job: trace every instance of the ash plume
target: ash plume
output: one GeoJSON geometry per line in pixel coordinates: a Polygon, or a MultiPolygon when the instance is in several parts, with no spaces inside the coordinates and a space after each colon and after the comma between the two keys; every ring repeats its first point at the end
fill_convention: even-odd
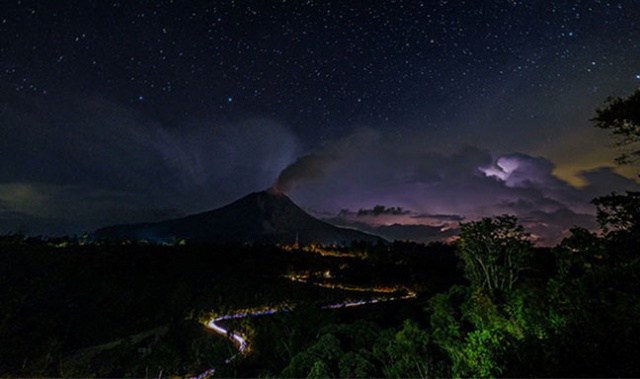
{"type": "Polygon", "coordinates": [[[325,178],[332,170],[340,159],[338,156],[326,154],[310,154],[299,158],[293,163],[287,167],[281,172],[274,185],[274,189],[278,192],[288,192],[300,184],[305,183],[310,183],[319,181],[325,178]]]}
{"type": "Polygon", "coordinates": [[[300,157],[295,162],[288,166],[281,172],[272,189],[277,192],[287,192],[292,190],[299,185],[311,183],[319,183],[330,176],[341,167],[363,151],[368,151],[367,148],[373,144],[377,144],[379,140],[379,133],[370,129],[362,129],[333,143],[318,152],[300,157]]]}

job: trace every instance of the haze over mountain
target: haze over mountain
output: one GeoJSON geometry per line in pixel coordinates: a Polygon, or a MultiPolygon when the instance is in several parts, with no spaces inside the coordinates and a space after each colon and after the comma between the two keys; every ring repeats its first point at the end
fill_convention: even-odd
{"type": "Polygon", "coordinates": [[[361,240],[374,243],[382,239],[376,236],[355,230],[338,227],[316,219],[301,209],[285,195],[273,188],[266,191],[252,193],[232,203],[217,209],[185,217],[158,222],[111,226],[99,229],[94,234],[95,238],[118,241],[127,240],[145,240],[155,242],[168,242],[182,239],[196,243],[243,242],[293,243],[297,241],[305,245],[313,242],[347,244],[357,240],[361,240]]]}

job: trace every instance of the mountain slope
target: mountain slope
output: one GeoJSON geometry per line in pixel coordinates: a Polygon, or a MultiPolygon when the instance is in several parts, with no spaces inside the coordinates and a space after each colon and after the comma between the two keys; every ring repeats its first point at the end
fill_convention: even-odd
{"type": "Polygon", "coordinates": [[[316,219],[302,210],[285,195],[269,190],[250,194],[226,206],[210,211],[181,218],[161,222],[111,226],[97,230],[94,234],[96,239],[119,240],[145,240],[158,242],[182,239],[198,243],[233,242],[246,242],[293,243],[297,240],[304,245],[313,242],[347,244],[355,240],[374,242],[381,240],[379,237],[354,230],[337,227],[316,219]]]}

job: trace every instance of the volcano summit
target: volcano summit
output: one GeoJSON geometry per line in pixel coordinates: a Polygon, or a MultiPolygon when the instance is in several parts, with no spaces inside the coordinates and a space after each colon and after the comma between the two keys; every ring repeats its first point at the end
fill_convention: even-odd
{"type": "Polygon", "coordinates": [[[286,196],[273,188],[266,191],[252,193],[232,203],[217,209],[181,218],[159,222],[109,226],[98,230],[94,234],[95,238],[115,241],[130,240],[144,240],[156,242],[167,242],[182,239],[195,243],[220,243],[229,242],[252,243],[256,242],[292,244],[297,241],[303,244],[314,242],[329,244],[348,244],[353,241],[360,240],[374,243],[383,239],[376,236],[355,230],[337,227],[317,219],[305,212],[286,196]]]}

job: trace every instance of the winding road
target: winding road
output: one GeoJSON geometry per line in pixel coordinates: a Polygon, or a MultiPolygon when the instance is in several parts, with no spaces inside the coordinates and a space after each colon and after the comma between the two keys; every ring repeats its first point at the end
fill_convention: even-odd
{"type": "MultiPolygon", "coordinates": [[[[247,339],[240,333],[226,329],[218,324],[220,321],[232,319],[240,319],[244,318],[278,313],[283,312],[290,312],[290,309],[269,309],[253,312],[245,312],[229,315],[221,316],[213,318],[206,323],[206,327],[223,336],[229,339],[235,344],[238,352],[224,361],[228,364],[235,359],[247,349],[247,339]]],[[[368,304],[411,299],[416,297],[415,292],[409,291],[407,295],[396,297],[374,298],[366,300],[355,301],[351,301],[327,305],[320,307],[320,309],[334,309],[363,306],[368,304]]],[[[195,377],[191,377],[191,379],[203,379],[211,377],[215,374],[215,368],[212,368],[195,377]]],[[[376,292],[375,289],[368,289],[371,291],[376,292]]]]}

